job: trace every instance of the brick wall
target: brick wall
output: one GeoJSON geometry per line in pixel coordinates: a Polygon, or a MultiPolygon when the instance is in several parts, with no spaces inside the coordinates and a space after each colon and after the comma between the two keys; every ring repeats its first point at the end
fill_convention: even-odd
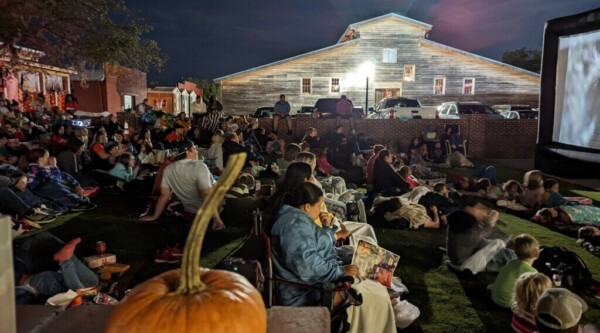
{"type": "Polygon", "coordinates": [[[107,111],[114,113],[120,111],[123,104],[123,95],[132,95],[135,99],[134,103],[137,104],[142,102],[147,96],[147,73],[136,70],[123,67],[116,67],[107,65],[105,69],[106,75],[106,85],[107,111]]]}
{"type": "MultiPolygon", "coordinates": [[[[533,159],[537,135],[537,120],[489,120],[481,115],[469,115],[465,119],[455,120],[417,119],[404,122],[397,120],[379,120],[373,119],[356,121],[356,132],[364,133],[367,138],[373,138],[375,142],[396,146],[400,150],[405,151],[413,137],[421,135],[423,130],[430,125],[436,126],[439,134],[443,131],[443,127],[447,124],[456,124],[460,126],[462,137],[467,140],[467,152],[469,156],[489,158],[510,159],[533,159]]],[[[299,117],[292,120],[292,125],[294,134],[292,140],[299,141],[302,137],[307,127],[315,127],[322,136],[334,129],[335,119],[315,119],[307,117],[299,117]]],[[[284,121],[280,122],[278,131],[285,141],[289,143],[290,139],[286,134],[287,128],[284,121]]],[[[268,130],[272,129],[272,119],[259,119],[260,125],[268,130]]],[[[343,121],[342,125],[346,128],[346,134],[350,126],[349,121],[343,121]]]]}

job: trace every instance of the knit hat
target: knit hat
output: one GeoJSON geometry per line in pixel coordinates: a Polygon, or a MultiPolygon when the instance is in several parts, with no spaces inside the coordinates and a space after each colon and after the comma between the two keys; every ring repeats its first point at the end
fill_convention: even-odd
{"type": "Polygon", "coordinates": [[[559,330],[572,328],[578,324],[582,315],[588,308],[587,304],[580,297],[568,290],[563,288],[550,288],[543,293],[537,301],[536,310],[536,318],[538,322],[549,328],[559,330]],[[539,317],[543,314],[549,316],[554,319],[556,323],[549,322],[543,318],[539,317]]]}

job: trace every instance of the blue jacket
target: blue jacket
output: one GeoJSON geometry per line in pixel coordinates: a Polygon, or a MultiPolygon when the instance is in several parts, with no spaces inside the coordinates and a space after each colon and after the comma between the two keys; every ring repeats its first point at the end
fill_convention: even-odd
{"type": "MultiPolygon", "coordinates": [[[[272,246],[274,270],[276,276],[285,280],[316,286],[329,282],[339,280],[344,274],[340,259],[338,258],[334,247],[335,237],[334,230],[327,228],[319,228],[305,212],[285,204],[279,211],[277,220],[272,229],[272,246]]],[[[279,300],[283,305],[293,306],[315,305],[320,298],[319,291],[310,290],[282,284],[276,284],[279,300]]]]}

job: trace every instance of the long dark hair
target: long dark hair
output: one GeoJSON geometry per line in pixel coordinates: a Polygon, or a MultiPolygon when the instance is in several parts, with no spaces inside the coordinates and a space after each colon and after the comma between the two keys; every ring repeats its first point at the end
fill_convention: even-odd
{"type": "Polygon", "coordinates": [[[295,186],[291,191],[281,193],[279,203],[272,208],[275,208],[265,231],[270,236],[272,228],[278,218],[278,213],[281,207],[286,204],[294,207],[299,208],[304,205],[307,204],[313,205],[317,203],[324,194],[322,190],[316,185],[310,182],[304,181],[295,186]]]}
{"type": "Polygon", "coordinates": [[[293,193],[296,187],[300,184],[306,182],[306,180],[310,178],[312,171],[311,166],[306,163],[300,162],[294,162],[288,166],[283,180],[278,184],[276,192],[271,196],[270,201],[267,221],[269,221],[266,231],[270,234],[270,229],[276,220],[278,211],[286,203],[286,197],[293,193]]]}

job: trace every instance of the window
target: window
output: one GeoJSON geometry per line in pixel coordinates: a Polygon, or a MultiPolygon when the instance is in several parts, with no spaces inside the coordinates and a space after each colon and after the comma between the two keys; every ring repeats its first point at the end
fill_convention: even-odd
{"type": "Polygon", "coordinates": [[[311,79],[309,78],[303,78],[302,80],[302,84],[301,91],[303,94],[311,94],[311,79]]]}
{"type": "Polygon", "coordinates": [[[434,95],[445,95],[445,86],[446,78],[444,77],[437,77],[435,78],[434,79],[434,95]]]}
{"type": "Polygon", "coordinates": [[[339,93],[340,91],[340,79],[338,78],[331,78],[330,92],[333,93],[339,93]]]}
{"type": "Polygon", "coordinates": [[[415,65],[405,65],[404,68],[404,81],[414,81],[415,79],[415,65]]]}
{"type": "Polygon", "coordinates": [[[383,53],[382,62],[385,63],[397,63],[397,49],[383,49],[383,53]]]}
{"type": "Polygon", "coordinates": [[[475,81],[475,79],[473,78],[464,78],[463,81],[463,95],[474,95],[475,81]]]}
{"type": "Polygon", "coordinates": [[[131,109],[133,110],[135,105],[134,96],[130,95],[123,95],[123,108],[126,109],[131,109]]]}

